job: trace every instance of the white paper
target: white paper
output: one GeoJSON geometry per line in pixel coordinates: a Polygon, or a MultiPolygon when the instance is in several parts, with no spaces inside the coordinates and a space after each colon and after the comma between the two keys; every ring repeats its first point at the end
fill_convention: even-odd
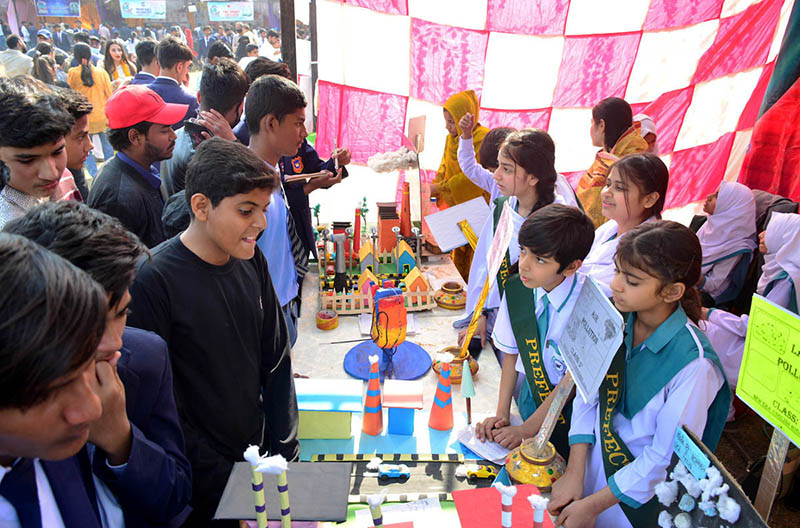
{"type": "MultiPolygon", "coordinates": [[[[462,444],[476,454],[496,464],[505,464],[505,459],[510,450],[501,446],[497,443],[488,441],[484,442],[477,438],[475,431],[475,425],[470,425],[462,430],[458,435],[457,438],[462,444]]],[[[521,425],[523,420],[518,416],[512,415],[510,419],[511,425],[521,425]]]]}
{"type": "Polygon", "coordinates": [[[469,244],[458,225],[460,221],[467,220],[475,234],[479,235],[485,222],[489,219],[490,210],[482,196],[424,217],[440,249],[444,252],[469,244]]]}
{"type": "Polygon", "coordinates": [[[488,276],[492,282],[490,282],[490,287],[498,273],[511,241],[513,234],[514,227],[511,215],[511,209],[506,199],[489,250],[487,257],[487,262],[488,276]]]}
{"type": "MultiPolygon", "coordinates": [[[[383,504],[381,508],[384,525],[405,522],[413,522],[416,528],[440,528],[447,525],[442,523],[442,510],[438,497],[433,497],[407,503],[383,504]]],[[[369,507],[355,511],[355,528],[371,528],[373,524],[369,507]]]]}
{"type": "MultiPolygon", "coordinates": [[[[368,313],[366,314],[359,314],[358,319],[360,334],[367,336],[371,335],[372,315],[368,313]]],[[[407,313],[407,324],[406,335],[416,335],[416,319],[413,313],[407,313]]]]}
{"type": "Polygon", "coordinates": [[[622,316],[590,277],[586,278],[573,311],[557,344],[578,388],[585,402],[597,393],[613,358],[623,340],[623,328],[624,322],[622,316]]]}

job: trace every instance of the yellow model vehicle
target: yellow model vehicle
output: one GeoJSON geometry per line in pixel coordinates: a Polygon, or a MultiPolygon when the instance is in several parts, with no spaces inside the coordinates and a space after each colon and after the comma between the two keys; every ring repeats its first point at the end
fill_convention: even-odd
{"type": "Polygon", "coordinates": [[[467,474],[467,478],[470,482],[480,478],[496,478],[498,475],[498,471],[496,467],[490,465],[480,464],[466,464],[467,474]]]}

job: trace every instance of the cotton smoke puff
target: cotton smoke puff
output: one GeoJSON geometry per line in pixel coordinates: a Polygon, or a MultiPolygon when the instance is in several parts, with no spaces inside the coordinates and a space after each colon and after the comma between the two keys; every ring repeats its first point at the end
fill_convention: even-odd
{"type": "Polygon", "coordinates": [[[371,459],[367,465],[367,469],[373,471],[375,471],[379,470],[379,466],[383,463],[383,460],[379,457],[375,457],[371,459]]]}
{"type": "Polygon", "coordinates": [[[701,494],[702,490],[699,482],[687,469],[683,463],[679,461],[670,475],[671,478],[681,483],[689,494],[694,498],[698,498],[701,494]]]}
{"type": "Polygon", "coordinates": [[[374,171],[380,173],[391,172],[397,170],[403,170],[417,167],[417,154],[406,147],[402,147],[396,151],[390,152],[378,153],[370,157],[367,162],[369,168],[374,171]]]}
{"type": "Polygon", "coordinates": [[[534,510],[547,510],[549,503],[549,499],[537,494],[532,495],[528,496],[528,501],[530,502],[531,506],[534,510]]]}
{"type": "Polygon", "coordinates": [[[726,493],[720,496],[717,504],[717,508],[720,518],[730,523],[736,523],[740,517],[741,507],[734,499],[728,497],[726,493]]]}
{"type": "Polygon", "coordinates": [[[441,363],[452,363],[455,357],[454,355],[448,352],[439,352],[441,353],[437,353],[435,359],[441,363]]]}
{"type": "Polygon", "coordinates": [[[385,489],[380,493],[367,496],[367,501],[370,507],[374,508],[382,504],[386,498],[386,491],[385,489]]]}
{"type": "Polygon", "coordinates": [[[687,513],[681,513],[676,515],[674,519],[674,524],[675,528],[692,528],[692,523],[691,516],[687,513]]]}
{"type": "Polygon", "coordinates": [[[661,511],[658,517],[658,526],[661,528],[673,528],[673,517],[668,511],[664,510],[665,511],[661,511]]]}
{"type": "Polygon", "coordinates": [[[677,498],[678,492],[678,483],[675,481],[665,481],[655,485],[655,493],[660,503],[666,507],[671,506],[677,498]]]}
{"type": "Polygon", "coordinates": [[[496,482],[491,485],[499,490],[499,492],[504,496],[514,497],[517,491],[516,486],[507,486],[498,482],[496,482]]]}
{"type": "Polygon", "coordinates": [[[712,498],[728,492],[729,486],[723,483],[723,479],[719,470],[716,467],[712,466],[707,469],[706,478],[700,480],[700,485],[703,490],[702,495],[702,502],[708,502],[712,498]]]}

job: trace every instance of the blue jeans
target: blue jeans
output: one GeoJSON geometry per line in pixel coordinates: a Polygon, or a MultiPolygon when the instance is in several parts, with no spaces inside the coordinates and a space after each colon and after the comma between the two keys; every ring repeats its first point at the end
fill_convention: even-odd
{"type": "Polygon", "coordinates": [[[106,132],[102,132],[98,134],[100,139],[102,147],[104,160],[110,160],[114,155],[114,150],[109,141],[106,132]]]}

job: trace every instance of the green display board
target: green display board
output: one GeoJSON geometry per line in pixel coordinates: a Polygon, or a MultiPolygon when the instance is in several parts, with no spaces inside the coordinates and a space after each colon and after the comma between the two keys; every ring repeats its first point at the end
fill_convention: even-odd
{"type": "Polygon", "coordinates": [[[762,297],[755,295],[752,303],[743,358],[736,392],[738,397],[746,403],[772,425],[779,429],[795,444],[800,445],[800,317],[774,304],[762,297]]]}

